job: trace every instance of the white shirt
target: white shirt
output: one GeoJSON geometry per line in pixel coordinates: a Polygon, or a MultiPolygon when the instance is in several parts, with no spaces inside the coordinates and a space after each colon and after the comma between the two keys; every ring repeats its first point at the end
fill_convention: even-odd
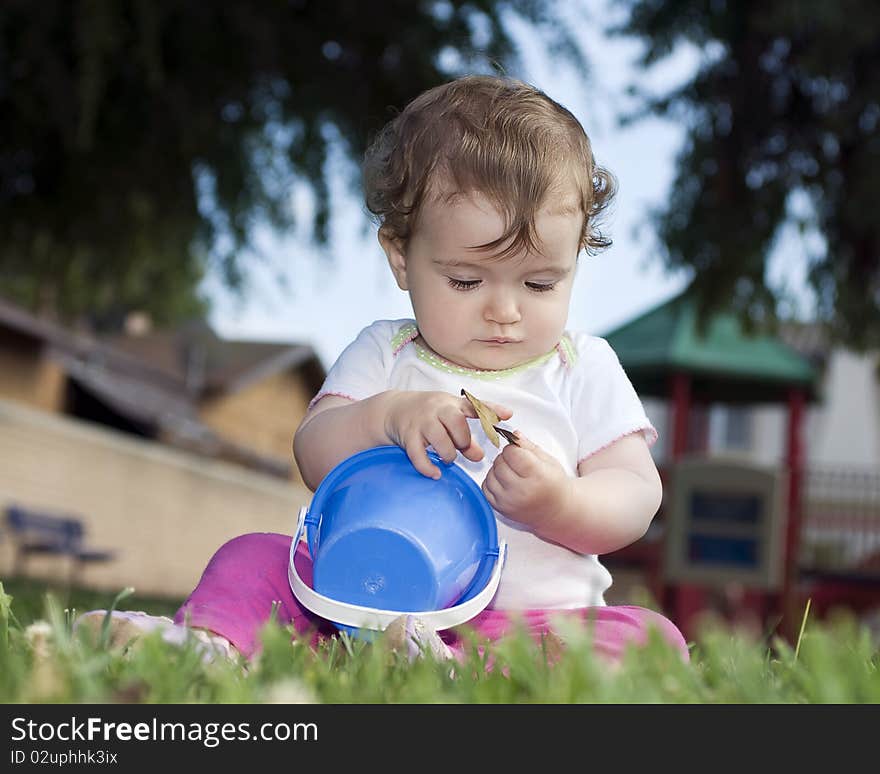
{"type": "MultiPolygon", "coordinates": [[[[650,445],[658,438],[633,387],[609,344],[603,339],[580,333],[566,333],[553,351],[526,364],[502,371],[478,371],[444,361],[421,344],[414,320],[380,320],[363,329],[332,366],[321,389],[310,405],[331,394],[359,401],[386,390],[440,390],[459,397],[462,388],[484,401],[499,403],[514,412],[505,426],[517,430],[557,459],[569,476],[577,476],[578,463],[630,433],[642,432],[650,445]]],[[[499,588],[490,607],[510,610],[568,608],[605,605],[603,594],[611,586],[611,576],[594,555],[584,555],[538,537],[529,528],[495,511],[499,537],[508,543],[508,556],[499,588]]],[[[486,437],[477,419],[468,419],[471,432],[485,453],[481,462],[472,462],[459,454],[455,461],[480,486],[499,451],[486,437]]]]}

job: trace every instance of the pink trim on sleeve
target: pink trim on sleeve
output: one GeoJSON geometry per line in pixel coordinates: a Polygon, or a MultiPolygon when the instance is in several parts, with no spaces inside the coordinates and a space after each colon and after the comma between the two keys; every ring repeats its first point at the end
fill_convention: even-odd
{"type": "Polygon", "coordinates": [[[579,466],[581,462],[608,448],[620,439],[632,434],[639,432],[645,433],[645,441],[649,447],[655,444],[659,436],[656,430],[651,424],[636,427],[619,435],[601,447],[578,459],[575,467],[579,466]]]}
{"type": "Polygon", "coordinates": [[[308,403],[307,411],[311,410],[322,398],[329,396],[334,396],[346,399],[352,402],[356,402],[357,399],[345,393],[329,391],[323,391],[325,392],[320,392],[308,403]]]}

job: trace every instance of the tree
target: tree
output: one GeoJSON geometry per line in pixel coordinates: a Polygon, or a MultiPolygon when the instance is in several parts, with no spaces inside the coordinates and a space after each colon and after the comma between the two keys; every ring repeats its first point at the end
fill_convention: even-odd
{"type": "Polygon", "coordinates": [[[750,323],[776,320],[780,293],[767,283],[767,259],[778,228],[792,217],[790,204],[796,192],[808,195],[812,212],[803,224],[817,227],[827,245],[811,257],[810,282],[817,296],[819,317],[827,322],[836,338],[855,348],[880,347],[880,221],[875,213],[880,190],[880,8],[873,0],[830,3],[819,0],[737,0],[626,0],[628,19],[614,31],[639,37],[646,45],[640,63],[647,69],[664,58],[681,42],[693,43],[704,51],[698,71],[690,81],[659,96],[640,93],[640,115],[657,114],[676,118],[686,126],[686,140],[677,161],[677,174],[667,202],[656,214],[656,224],[669,267],[690,267],[701,310],[733,309],[750,323]]]}
{"type": "Polygon", "coordinates": [[[440,2],[329,0],[182,2],[171,0],[6,0],[0,7],[0,292],[36,309],[107,326],[132,307],[151,311],[159,322],[180,319],[205,308],[196,288],[207,269],[217,266],[231,287],[240,287],[246,267],[243,257],[260,222],[282,230],[294,225],[289,191],[294,180],[304,180],[315,194],[314,238],[324,242],[331,208],[326,177],[328,149],[336,143],[351,160],[360,158],[371,135],[413,96],[461,71],[486,71],[493,65],[516,68],[516,52],[502,20],[506,13],[514,12],[533,23],[537,34],[581,68],[585,65],[553,2],[534,0],[444,0],[440,2]]]}

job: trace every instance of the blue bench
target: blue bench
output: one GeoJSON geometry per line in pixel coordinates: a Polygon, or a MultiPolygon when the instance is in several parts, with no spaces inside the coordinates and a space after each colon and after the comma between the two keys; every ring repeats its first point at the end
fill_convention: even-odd
{"type": "Polygon", "coordinates": [[[75,517],[38,512],[15,504],[6,508],[5,519],[6,531],[10,536],[14,544],[15,554],[15,575],[23,575],[26,558],[31,555],[52,555],[69,558],[72,562],[69,580],[73,580],[84,564],[110,561],[116,557],[115,551],[94,549],[85,546],[85,528],[81,520],[75,517]]]}

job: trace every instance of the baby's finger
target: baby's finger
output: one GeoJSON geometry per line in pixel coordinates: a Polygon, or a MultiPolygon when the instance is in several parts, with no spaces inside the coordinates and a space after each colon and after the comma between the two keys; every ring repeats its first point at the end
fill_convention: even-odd
{"type": "MultiPolygon", "coordinates": [[[[513,412],[505,406],[495,403],[483,401],[484,405],[496,413],[500,420],[505,420],[509,419],[513,416],[513,412]]],[[[478,416],[474,408],[468,399],[464,396],[460,398],[460,408],[465,415],[472,418],[477,418],[478,416]]]]}
{"type": "Polygon", "coordinates": [[[540,448],[518,430],[515,433],[517,440],[517,444],[520,448],[535,452],[536,453],[540,451],[540,448]]]}
{"type": "Polygon", "coordinates": [[[441,422],[449,434],[456,448],[468,459],[475,462],[480,461],[484,455],[483,450],[476,441],[471,433],[467,421],[461,413],[452,412],[439,417],[441,422]]]}
{"type": "Polygon", "coordinates": [[[500,455],[507,467],[520,477],[527,477],[531,475],[536,467],[537,457],[533,448],[528,448],[524,446],[516,446],[512,444],[507,444],[500,455]]]}
{"type": "Polygon", "coordinates": [[[483,459],[484,453],[482,447],[472,438],[469,446],[465,449],[461,450],[462,455],[471,461],[478,462],[483,459]]]}
{"type": "Polygon", "coordinates": [[[498,499],[499,491],[498,485],[491,473],[489,473],[484,480],[481,486],[482,491],[490,505],[497,510],[499,501],[498,499]]]}
{"type": "Polygon", "coordinates": [[[539,459],[549,461],[553,459],[545,450],[523,435],[520,431],[516,431],[517,445],[519,448],[532,453],[539,459]]]}
{"type": "Polygon", "coordinates": [[[437,417],[446,430],[456,449],[464,451],[473,445],[470,429],[464,416],[459,412],[450,409],[437,417]]]}
{"type": "Polygon", "coordinates": [[[522,481],[522,477],[515,471],[511,467],[503,457],[502,455],[499,455],[494,462],[492,471],[497,482],[503,487],[509,488],[517,485],[522,481]]]}
{"type": "Polygon", "coordinates": [[[430,444],[434,450],[445,462],[450,463],[454,461],[457,456],[457,450],[444,425],[438,423],[431,427],[429,431],[425,433],[425,438],[430,444]]]}
{"type": "Polygon", "coordinates": [[[435,480],[440,478],[441,472],[438,467],[431,462],[427,455],[424,439],[419,436],[414,436],[407,441],[404,447],[408,457],[417,471],[426,476],[435,480]]]}
{"type": "Polygon", "coordinates": [[[513,415],[513,411],[506,407],[500,404],[494,403],[487,403],[486,405],[490,407],[498,416],[500,420],[506,420],[510,419],[513,415]]]}

